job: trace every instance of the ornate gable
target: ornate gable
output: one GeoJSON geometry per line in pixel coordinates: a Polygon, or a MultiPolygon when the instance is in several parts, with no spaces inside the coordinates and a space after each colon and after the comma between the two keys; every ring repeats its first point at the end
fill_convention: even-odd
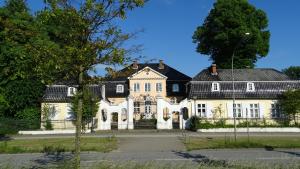
{"type": "Polygon", "coordinates": [[[129,77],[127,78],[133,80],[133,79],[137,80],[136,79],[144,80],[142,79],[167,79],[167,77],[160,73],[154,70],[149,67],[146,67],[142,69],[129,77]]]}

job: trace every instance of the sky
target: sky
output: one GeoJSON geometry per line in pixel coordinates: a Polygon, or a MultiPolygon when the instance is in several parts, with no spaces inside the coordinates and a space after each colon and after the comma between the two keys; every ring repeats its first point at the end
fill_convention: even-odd
{"type": "MultiPolygon", "coordinates": [[[[144,29],[144,32],[138,34],[135,39],[128,41],[127,45],[143,45],[144,50],[135,56],[144,56],[148,60],[156,59],[157,61],[161,59],[167,64],[192,77],[205,68],[211,65],[208,55],[202,55],[196,52],[196,45],[192,41],[192,36],[197,26],[202,25],[204,20],[213,6],[214,0],[151,0],[142,8],[135,9],[127,14],[127,19],[119,23],[125,32],[132,32],[144,29]]],[[[300,0],[249,0],[250,3],[256,7],[265,11],[269,20],[269,29],[271,33],[270,44],[270,51],[266,57],[258,60],[255,67],[262,68],[273,68],[281,70],[290,66],[300,66],[300,21],[299,23],[300,12],[299,8],[300,4],[300,0]]],[[[33,12],[43,7],[42,0],[26,0],[33,12]]],[[[4,4],[1,0],[0,5],[4,4]]]]}

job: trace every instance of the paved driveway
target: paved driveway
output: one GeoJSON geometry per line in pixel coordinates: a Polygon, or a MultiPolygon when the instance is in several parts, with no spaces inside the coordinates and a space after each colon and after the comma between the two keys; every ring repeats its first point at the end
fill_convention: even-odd
{"type": "Polygon", "coordinates": [[[181,141],[179,136],[175,137],[127,137],[119,138],[119,149],[115,151],[118,152],[166,152],[179,151],[183,151],[186,149],[185,148],[181,141]]]}

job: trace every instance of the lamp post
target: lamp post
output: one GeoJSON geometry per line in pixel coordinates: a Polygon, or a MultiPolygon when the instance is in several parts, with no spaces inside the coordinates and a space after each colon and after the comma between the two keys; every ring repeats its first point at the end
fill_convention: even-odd
{"type": "Polygon", "coordinates": [[[233,106],[232,106],[234,121],[234,133],[235,143],[237,139],[237,133],[236,129],[237,131],[236,122],[236,112],[234,111],[236,107],[235,102],[235,92],[234,75],[234,61],[235,51],[243,40],[244,36],[248,36],[251,34],[248,32],[246,32],[239,42],[238,42],[233,50],[232,56],[231,59],[231,68],[232,84],[232,92],[233,106]]]}

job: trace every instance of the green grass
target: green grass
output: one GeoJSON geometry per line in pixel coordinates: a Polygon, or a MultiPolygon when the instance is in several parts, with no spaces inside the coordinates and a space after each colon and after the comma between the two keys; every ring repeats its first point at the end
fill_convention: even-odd
{"type": "Polygon", "coordinates": [[[258,136],[254,137],[254,136],[250,137],[249,143],[247,137],[243,136],[244,137],[238,137],[236,142],[235,142],[233,137],[217,137],[209,138],[191,137],[187,138],[183,141],[188,151],[193,150],[204,149],[237,148],[300,148],[300,136],[289,136],[279,137],[272,136],[266,137],[258,136]]]}
{"type": "MultiPolygon", "coordinates": [[[[115,162],[117,161],[106,161],[92,165],[90,165],[87,167],[83,167],[81,168],[94,169],[159,169],[214,169],[287,169],[285,168],[294,169],[299,169],[300,165],[298,161],[290,161],[286,164],[278,163],[271,163],[273,164],[262,162],[250,162],[242,161],[244,162],[236,161],[232,161],[228,162],[212,160],[200,162],[199,163],[183,162],[177,163],[179,162],[159,162],[155,161],[145,162],[123,161],[115,162]]],[[[72,161],[68,161],[61,164],[52,169],[66,169],[73,168],[73,164],[72,161]]]]}
{"type": "MultiPolygon", "coordinates": [[[[0,141],[0,153],[30,153],[43,152],[47,153],[60,152],[70,152],[74,150],[74,138],[50,138],[45,139],[22,139],[18,140],[0,141]]],[[[88,151],[107,152],[111,151],[117,148],[117,140],[115,137],[107,138],[93,138],[83,137],[85,138],[81,138],[81,151],[88,151]]]]}

